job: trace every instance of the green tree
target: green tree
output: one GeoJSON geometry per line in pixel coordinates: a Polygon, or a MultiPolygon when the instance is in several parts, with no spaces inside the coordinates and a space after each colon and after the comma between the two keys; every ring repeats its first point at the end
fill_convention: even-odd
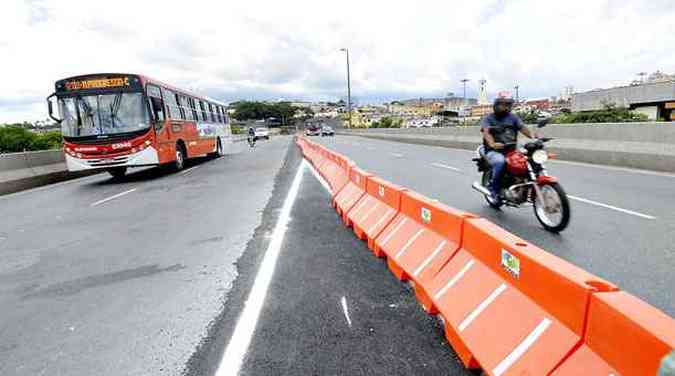
{"type": "Polygon", "coordinates": [[[527,124],[532,124],[537,123],[538,120],[540,116],[539,112],[537,110],[529,109],[531,110],[522,111],[518,111],[516,112],[523,122],[527,124]]]}
{"type": "Polygon", "coordinates": [[[243,121],[246,120],[260,120],[272,118],[278,119],[281,125],[287,125],[296,113],[303,113],[310,118],[313,114],[313,111],[306,107],[295,107],[289,102],[267,103],[263,102],[241,101],[233,104],[235,112],[233,116],[235,119],[243,121]]]}
{"type": "Polygon", "coordinates": [[[4,153],[30,151],[54,149],[59,148],[62,144],[61,132],[57,131],[48,132],[42,135],[34,133],[22,127],[11,125],[9,126],[0,127],[0,152],[4,153]]]}
{"type": "Polygon", "coordinates": [[[644,114],[638,113],[627,108],[623,107],[617,107],[612,104],[606,104],[602,110],[579,112],[558,115],[552,119],[552,123],[564,124],[567,123],[609,123],[632,122],[641,122],[648,121],[648,117],[644,114]]]}

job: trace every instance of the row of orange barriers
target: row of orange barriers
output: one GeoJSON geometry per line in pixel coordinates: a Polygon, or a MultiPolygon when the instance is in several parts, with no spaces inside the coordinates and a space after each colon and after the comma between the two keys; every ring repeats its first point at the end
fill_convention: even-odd
{"type": "Polygon", "coordinates": [[[481,368],[489,375],[656,375],[660,362],[675,347],[675,321],[664,313],[602,279],[583,270],[519,238],[487,220],[453,208],[363,171],[347,158],[303,137],[299,137],[296,142],[303,154],[330,186],[333,205],[346,225],[352,227],[356,236],[366,241],[375,256],[385,258],[389,269],[400,280],[410,282],[421,305],[428,313],[439,316],[444,323],[446,338],[467,368],[481,368]]]}

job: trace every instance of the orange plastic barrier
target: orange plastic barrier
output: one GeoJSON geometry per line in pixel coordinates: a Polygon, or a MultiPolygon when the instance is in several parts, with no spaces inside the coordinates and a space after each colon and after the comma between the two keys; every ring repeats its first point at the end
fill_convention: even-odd
{"type": "Polygon", "coordinates": [[[357,204],[354,210],[350,211],[347,216],[348,222],[352,224],[355,235],[360,239],[366,239],[372,250],[374,245],[374,240],[386,227],[399,211],[401,198],[401,193],[404,189],[391,183],[379,178],[371,176],[367,178],[366,187],[366,193],[357,204]]]}
{"type": "Polygon", "coordinates": [[[464,223],[461,248],[426,288],[433,305],[432,311],[438,311],[444,321],[446,336],[465,365],[470,368],[482,368],[489,375],[520,374],[543,375],[550,373],[580,344],[585,325],[587,308],[592,293],[598,291],[617,291],[615,286],[573,265],[526,242],[485,219],[467,219],[464,223]]]}
{"type": "Polygon", "coordinates": [[[672,351],[675,346],[675,321],[667,315],[632,295],[622,291],[607,293],[600,293],[592,295],[589,308],[587,329],[583,345],[552,374],[557,376],[578,375],[621,375],[625,376],[640,375],[657,375],[660,363],[663,357],[672,351]]]}
{"type": "Polygon", "coordinates": [[[431,282],[433,278],[455,253],[458,249],[461,241],[463,219],[474,216],[468,213],[453,209],[414,192],[406,191],[401,194],[401,207],[400,212],[397,216],[375,241],[373,249],[375,255],[379,257],[386,256],[388,267],[395,276],[401,280],[413,280],[417,297],[425,310],[429,310],[431,305],[423,287],[431,282]]]}
{"type": "Polygon", "coordinates": [[[349,179],[349,170],[351,165],[354,165],[354,163],[341,155],[328,150],[324,150],[323,153],[326,157],[325,161],[318,170],[330,186],[334,196],[346,185],[349,179]]]}
{"type": "Polygon", "coordinates": [[[345,224],[350,225],[347,215],[352,208],[358,203],[365,194],[367,178],[373,175],[354,166],[350,166],[349,171],[349,180],[343,189],[334,196],[333,205],[345,224]]]}
{"type": "Polygon", "coordinates": [[[317,144],[310,141],[308,141],[308,158],[314,167],[318,170],[325,159],[325,157],[322,153],[321,150],[317,144]]]}

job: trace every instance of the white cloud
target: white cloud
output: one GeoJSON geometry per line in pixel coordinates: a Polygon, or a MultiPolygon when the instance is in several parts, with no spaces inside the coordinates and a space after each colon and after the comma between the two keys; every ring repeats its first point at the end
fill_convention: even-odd
{"type": "Polygon", "coordinates": [[[671,25],[675,15],[675,6],[670,0],[657,0],[642,4],[632,1],[569,0],[561,3],[531,0],[449,1],[347,1],[335,2],[301,1],[287,2],[251,0],[233,3],[197,0],[174,2],[120,0],[113,2],[46,0],[21,1],[3,0],[0,6],[0,88],[0,121],[33,120],[47,117],[43,98],[50,94],[57,79],[90,72],[140,72],[183,87],[192,88],[224,100],[240,98],[310,98],[333,99],[344,95],[345,65],[341,46],[350,48],[354,97],[369,99],[439,95],[449,92],[461,93],[460,78],[470,77],[469,93],[474,93],[478,79],[485,77],[491,92],[520,85],[522,96],[556,95],[563,86],[572,85],[581,90],[626,83],[639,71],[675,71],[671,50],[675,40],[671,25]]]}

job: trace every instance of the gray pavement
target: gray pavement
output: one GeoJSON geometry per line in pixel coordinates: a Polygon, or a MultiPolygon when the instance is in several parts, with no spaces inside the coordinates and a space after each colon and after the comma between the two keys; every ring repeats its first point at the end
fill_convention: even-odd
{"type": "Polygon", "coordinates": [[[240,375],[469,375],[457,359],[443,336],[442,324],[428,315],[420,308],[410,287],[399,282],[388,270],[385,262],[374,257],[364,242],[357,239],[349,228],[345,227],[330,205],[330,197],[310,172],[305,171],[298,198],[291,214],[293,220],[287,231],[272,284],[240,375]]]}
{"type": "Polygon", "coordinates": [[[352,159],[361,167],[397,184],[410,188],[457,208],[469,211],[488,218],[521,237],[595,274],[607,279],[664,311],[671,316],[675,316],[675,303],[673,296],[675,281],[675,197],[673,190],[675,175],[562,162],[549,162],[549,172],[559,177],[568,194],[578,198],[572,201],[572,217],[570,226],[560,235],[547,233],[539,225],[531,208],[514,209],[508,208],[499,213],[488,208],[482,197],[471,189],[470,184],[479,178],[472,161],[473,153],[465,150],[408,144],[350,136],[337,136],[333,138],[312,138],[352,159]],[[636,212],[645,216],[628,213],[624,210],[636,212]]]}
{"type": "MultiPolygon", "coordinates": [[[[3,216],[0,228],[0,366],[0,375],[210,375],[215,373],[256,277],[289,186],[303,158],[289,137],[279,137],[237,154],[214,160],[200,159],[180,174],[145,168],[116,183],[105,175],[96,175],[0,197],[3,216]]],[[[383,261],[372,256],[363,242],[357,240],[329,206],[329,195],[306,169],[269,292],[241,370],[244,375],[346,374],[355,375],[388,374],[469,375],[444,338],[441,322],[421,311],[410,288],[393,277],[383,261]],[[348,320],[341,302],[348,306],[348,320]]]]}
{"type": "Polygon", "coordinates": [[[148,169],[133,173],[121,182],[114,182],[105,175],[98,175],[0,197],[0,308],[0,375],[176,375],[181,373],[226,303],[225,298],[238,274],[236,264],[262,218],[262,211],[271,197],[275,177],[281,169],[291,142],[291,137],[280,137],[257,145],[256,149],[214,160],[203,159],[192,164],[192,169],[174,174],[148,169]]]}

